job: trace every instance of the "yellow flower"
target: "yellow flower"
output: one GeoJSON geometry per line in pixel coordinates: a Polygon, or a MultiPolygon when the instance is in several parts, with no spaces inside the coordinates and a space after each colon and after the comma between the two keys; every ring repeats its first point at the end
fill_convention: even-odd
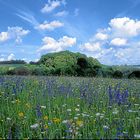
{"type": "Polygon", "coordinates": [[[44,116],[44,120],[48,120],[48,116],[44,116]]]}
{"type": "Polygon", "coordinates": [[[23,112],[19,112],[18,115],[20,117],[24,117],[24,113],[23,112]]]}
{"type": "Polygon", "coordinates": [[[18,98],[16,101],[17,104],[21,102],[18,98]]]}
{"type": "Polygon", "coordinates": [[[44,129],[48,129],[48,125],[46,125],[45,124],[44,129]]]}
{"type": "Polygon", "coordinates": [[[60,121],[60,119],[58,118],[53,118],[53,122],[55,123],[59,123],[60,121]]]}
{"type": "Polygon", "coordinates": [[[26,107],[29,108],[31,107],[29,103],[26,103],[26,107]]]}
{"type": "Polygon", "coordinates": [[[82,125],[83,127],[83,121],[78,120],[77,119],[76,124],[81,127],[82,125]]]}

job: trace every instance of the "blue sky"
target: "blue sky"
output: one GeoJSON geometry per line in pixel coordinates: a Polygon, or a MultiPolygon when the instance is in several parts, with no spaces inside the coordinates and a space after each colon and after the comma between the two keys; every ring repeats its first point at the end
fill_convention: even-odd
{"type": "Polygon", "coordinates": [[[28,61],[37,61],[40,57],[43,54],[65,50],[69,50],[75,52],[80,52],[98,59],[101,63],[109,65],[132,64],[140,64],[140,0],[11,0],[0,0],[0,61],[6,60],[17,59],[22,59],[28,61]]]}

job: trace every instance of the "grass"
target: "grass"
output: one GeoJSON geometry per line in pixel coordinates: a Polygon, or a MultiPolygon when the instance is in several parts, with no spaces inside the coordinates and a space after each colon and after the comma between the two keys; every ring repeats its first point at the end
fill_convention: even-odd
{"type": "Polygon", "coordinates": [[[0,127],[0,137],[7,139],[13,138],[22,139],[42,138],[57,139],[90,139],[113,138],[111,139],[120,138],[126,139],[131,138],[140,138],[140,93],[139,95],[140,87],[140,81],[138,80],[119,79],[95,78],[62,77],[36,77],[4,76],[0,78],[0,127]]]}

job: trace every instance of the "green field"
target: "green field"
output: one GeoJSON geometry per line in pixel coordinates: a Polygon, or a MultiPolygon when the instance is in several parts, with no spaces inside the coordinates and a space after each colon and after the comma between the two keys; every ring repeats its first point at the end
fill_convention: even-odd
{"type": "Polygon", "coordinates": [[[140,138],[140,80],[127,80],[123,79],[121,80],[111,79],[93,78],[59,77],[37,77],[1,76],[0,79],[0,138],[11,139],[11,138],[26,139],[36,138],[45,139],[87,139],[100,139],[113,138],[111,139],[120,138],[126,139],[131,138],[140,138]]]}

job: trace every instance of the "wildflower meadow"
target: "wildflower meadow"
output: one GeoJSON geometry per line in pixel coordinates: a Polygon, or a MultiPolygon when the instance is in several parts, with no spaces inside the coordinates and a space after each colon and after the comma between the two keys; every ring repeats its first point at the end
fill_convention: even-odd
{"type": "Polygon", "coordinates": [[[140,80],[119,79],[99,78],[89,78],[67,77],[43,77],[27,76],[1,76],[0,79],[0,138],[3,139],[111,139],[140,139],[140,80]]]}

